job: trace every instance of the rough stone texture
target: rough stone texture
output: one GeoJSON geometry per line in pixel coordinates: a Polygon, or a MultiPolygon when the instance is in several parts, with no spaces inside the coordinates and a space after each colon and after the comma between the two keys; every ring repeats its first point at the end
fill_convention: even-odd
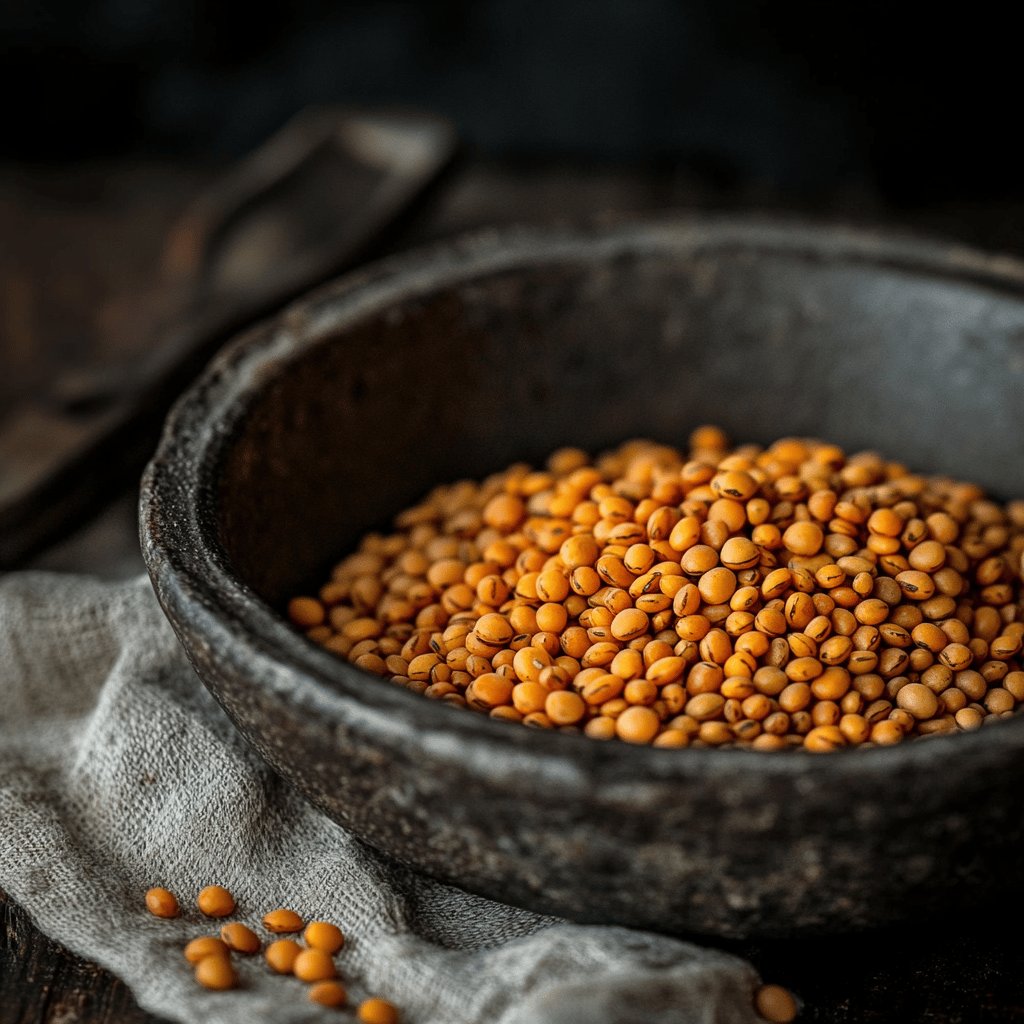
{"type": "Polygon", "coordinates": [[[696,422],[719,421],[741,440],[814,432],[852,447],[874,445],[916,466],[1024,494],[1024,266],[1010,261],[863,234],[742,221],[662,222],[581,232],[495,232],[380,264],[323,290],[229,346],[177,406],[143,486],[143,549],[161,602],[200,674],[246,736],[274,767],[335,819],[402,861],[483,894],[573,918],[733,936],[843,930],[937,912],[1019,885],[1016,868],[1024,831],[1024,720],[1009,721],[975,733],[828,756],[705,750],[660,751],[525,730],[435,704],[366,676],[297,636],[273,609],[312,580],[351,542],[435,482],[481,473],[569,442],[595,448],[637,433],[679,442],[696,422]]]}

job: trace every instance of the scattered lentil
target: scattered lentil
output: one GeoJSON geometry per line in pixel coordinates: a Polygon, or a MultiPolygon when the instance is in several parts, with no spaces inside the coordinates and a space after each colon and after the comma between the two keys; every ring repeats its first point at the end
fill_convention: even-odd
{"type": "Polygon", "coordinates": [[[306,944],[311,948],[320,950],[328,954],[332,955],[342,948],[344,944],[344,936],[340,929],[331,923],[320,921],[313,921],[308,924],[303,934],[306,944]]]}
{"type": "Polygon", "coordinates": [[[222,939],[212,936],[202,936],[190,941],[184,948],[184,957],[190,963],[195,964],[205,957],[214,955],[225,957],[229,955],[229,949],[222,939]]]}
{"type": "Polygon", "coordinates": [[[292,974],[296,958],[302,951],[302,947],[293,939],[280,939],[272,942],[266,947],[265,958],[271,969],[280,974],[292,974]]]}
{"type": "Polygon", "coordinates": [[[260,950],[261,944],[260,940],[256,934],[244,924],[235,922],[222,926],[220,936],[225,945],[234,951],[248,955],[255,954],[260,950]]]}
{"type": "Polygon", "coordinates": [[[338,1008],[345,1006],[347,1001],[347,992],[343,985],[336,981],[324,981],[311,985],[308,996],[311,1001],[327,1007],[338,1008]]]}
{"type": "Polygon", "coordinates": [[[755,1006],[758,1013],[762,1018],[774,1024],[789,1024],[796,1018],[798,1010],[795,999],[789,990],[779,985],[764,985],[759,988],[755,995],[755,1006]]]}
{"type": "Polygon", "coordinates": [[[383,999],[374,997],[361,1002],[357,1012],[358,1020],[364,1024],[398,1024],[399,1020],[398,1011],[394,1005],[383,999]]]}
{"type": "Polygon", "coordinates": [[[228,916],[235,911],[235,902],[231,893],[225,888],[219,885],[212,885],[203,888],[197,896],[197,905],[200,911],[206,916],[219,918],[228,916]]]}
{"type": "MultiPolygon", "coordinates": [[[[336,972],[333,956],[344,944],[344,935],[336,925],[321,920],[307,924],[304,933],[307,949],[291,938],[276,939],[266,947],[265,958],[271,970],[279,974],[292,974],[300,980],[310,983],[308,1000],[326,1007],[339,1008],[347,1004],[347,991],[341,983],[334,980],[336,972]]],[[[236,987],[238,979],[230,958],[231,951],[249,954],[258,952],[261,944],[257,935],[243,923],[233,922],[222,926],[220,937],[200,936],[190,941],[183,950],[185,959],[194,966],[194,976],[197,983],[211,990],[227,990],[236,987]]],[[[200,892],[197,903],[206,916],[224,916],[234,910],[235,904],[230,892],[221,886],[207,886],[200,892]]],[[[398,1011],[390,1002],[372,997],[361,1004],[357,1011],[358,1019],[366,1024],[398,1024],[398,1011]]],[[[302,919],[294,912],[284,907],[267,913],[263,919],[264,926],[271,932],[297,932],[302,926],[302,919]]],[[[175,917],[179,909],[176,899],[164,888],[151,888],[146,895],[147,906],[156,916],[175,917]]]]}
{"type": "Polygon", "coordinates": [[[334,978],[336,973],[334,962],[330,954],[320,949],[311,948],[301,950],[294,960],[292,967],[293,974],[302,981],[313,982],[328,980],[334,978]]]}
{"type": "Polygon", "coordinates": [[[227,990],[235,987],[238,978],[228,956],[210,955],[203,958],[196,963],[194,975],[197,982],[201,985],[212,990],[227,990]]]}
{"type": "Polygon", "coordinates": [[[687,453],[646,441],[631,441],[592,461],[575,449],[556,452],[542,472],[518,464],[483,481],[440,487],[396,518],[396,533],[367,535],[357,551],[341,561],[317,596],[292,599],[288,615],[308,637],[370,672],[432,698],[531,727],[666,747],[731,745],[764,750],[833,750],[977,728],[982,721],[1016,712],[1024,702],[1024,515],[986,499],[978,486],[916,474],[873,453],[847,454],[820,441],[788,438],[764,448],[748,445],[730,450],[718,427],[695,430],[687,453]]]}
{"type": "Polygon", "coordinates": [[[147,910],[155,916],[163,918],[173,918],[179,915],[179,906],[177,898],[167,889],[160,887],[152,887],[145,893],[145,902],[147,910]]]}
{"type": "Polygon", "coordinates": [[[302,930],[303,924],[302,918],[295,912],[286,908],[279,908],[264,915],[262,922],[265,928],[269,931],[276,934],[287,934],[296,933],[302,930]]]}

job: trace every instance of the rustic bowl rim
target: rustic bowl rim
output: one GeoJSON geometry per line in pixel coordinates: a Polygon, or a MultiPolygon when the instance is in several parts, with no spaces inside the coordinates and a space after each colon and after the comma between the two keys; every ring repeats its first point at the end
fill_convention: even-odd
{"type": "Polygon", "coordinates": [[[316,289],[272,318],[235,336],[218,354],[168,414],[159,445],[143,476],[139,512],[143,554],[158,597],[188,649],[190,633],[281,698],[333,724],[346,723],[388,742],[426,746],[435,758],[490,774],[532,768],[535,782],[591,789],[597,782],[631,790],[646,783],[693,775],[727,777],[742,772],[821,783],[858,773],[893,777],[901,770],[933,769],[937,760],[1024,747],[1024,715],[979,730],[878,748],[839,751],[825,758],[800,749],[777,754],[738,749],[695,748],[661,749],[525,728],[430,701],[361,671],[308,641],[235,575],[215,537],[211,470],[254,395],[304,352],[360,320],[382,314],[391,305],[451,284],[561,260],[593,260],[627,253],[650,254],[737,246],[761,252],[798,253],[820,259],[839,259],[991,288],[1024,300],[1024,261],[924,238],[826,222],[759,216],[683,216],[604,221],[585,227],[512,226],[473,232],[386,258],[316,289]]]}

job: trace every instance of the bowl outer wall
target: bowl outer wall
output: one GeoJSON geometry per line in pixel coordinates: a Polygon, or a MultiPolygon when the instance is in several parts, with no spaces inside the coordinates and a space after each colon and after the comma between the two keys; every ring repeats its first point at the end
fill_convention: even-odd
{"type": "Polygon", "coordinates": [[[738,246],[760,254],[800,251],[820,260],[840,259],[975,283],[1021,302],[1024,269],[1013,261],[869,234],[763,222],[726,220],[647,223],[581,231],[508,230],[487,233],[383,262],[328,286],[228,345],[174,409],[143,484],[141,524],[144,553],[159,599],[201,677],[256,749],[322,809],[387,854],[477,892],[574,918],[733,936],[833,929],[880,923],[942,908],[1008,883],[1021,839],[1024,720],[1013,720],[975,734],[823,757],[798,752],[780,758],[739,750],[661,751],[515,728],[435,704],[368,677],[301,638],[234,573],[217,539],[217,471],[252,399],[308,347],[411,296],[521,266],[615,260],[627,252],[671,256],[738,246]]]}

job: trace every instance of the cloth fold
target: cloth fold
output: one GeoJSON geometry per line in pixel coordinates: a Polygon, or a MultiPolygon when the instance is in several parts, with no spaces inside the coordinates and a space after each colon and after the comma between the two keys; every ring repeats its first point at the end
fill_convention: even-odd
{"type": "Polygon", "coordinates": [[[122,977],[145,1009],[170,1020],[226,1024],[344,1020],[355,1016],[313,1006],[299,981],[271,974],[261,957],[237,958],[242,987],[222,994],[198,988],[180,950],[189,939],[218,930],[194,908],[194,897],[203,884],[222,883],[236,895],[237,915],[265,938],[259,918],[279,905],[340,924],[348,939],[336,962],[353,1004],[368,995],[382,995],[400,1007],[405,1024],[631,1024],[635,1022],[753,1023],[754,968],[731,955],[677,940],[616,927],[578,926],[483,899],[422,877],[388,861],[317,812],[250,751],[189,667],[145,579],[105,584],[85,577],[26,573],[0,578],[0,884],[49,936],[122,977]],[[174,920],[155,919],[145,911],[142,895],[155,884],[177,893],[184,915],[174,920]]]}

